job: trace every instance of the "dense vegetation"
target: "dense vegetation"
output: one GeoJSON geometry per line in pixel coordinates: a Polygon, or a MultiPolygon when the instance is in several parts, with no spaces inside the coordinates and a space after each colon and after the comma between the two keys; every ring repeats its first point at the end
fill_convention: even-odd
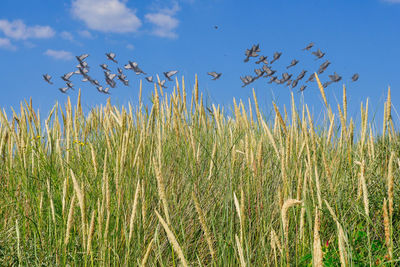
{"type": "Polygon", "coordinates": [[[316,78],[325,104],[325,122],[316,126],[307,105],[297,108],[293,99],[290,109],[279,110],[274,102],[274,121],[266,122],[258,107],[256,95],[245,108],[243,101],[233,102],[231,118],[218,106],[205,107],[196,82],[192,98],[188,102],[184,82],[177,84],[173,94],[168,95],[159,87],[154,89],[151,106],[144,105],[139,97],[139,105],[119,108],[110,105],[94,108],[85,116],[82,111],[79,94],[77,106],[72,106],[69,100],[64,107],[56,104],[44,122],[28,101],[22,104],[19,112],[9,116],[0,111],[0,265],[55,265],[172,266],[181,265],[244,266],[321,265],[330,266],[396,264],[399,258],[400,224],[399,196],[400,138],[394,128],[391,113],[390,89],[386,99],[382,135],[374,134],[368,118],[368,101],[361,105],[361,126],[355,127],[353,118],[348,118],[346,92],[343,88],[343,101],[335,115],[327,102],[323,88],[316,78]]]}

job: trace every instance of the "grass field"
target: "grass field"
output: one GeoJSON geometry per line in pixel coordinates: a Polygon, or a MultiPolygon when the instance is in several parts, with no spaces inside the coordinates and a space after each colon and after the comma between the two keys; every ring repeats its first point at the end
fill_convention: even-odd
{"type": "Polygon", "coordinates": [[[46,119],[27,101],[12,116],[0,111],[0,265],[63,266],[138,266],[300,266],[397,265],[399,260],[400,222],[399,197],[400,137],[394,128],[391,113],[390,89],[387,96],[381,135],[374,134],[368,115],[368,102],[361,104],[361,124],[358,128],[347,114],[346,92],[343,88],[343,102],[339,104],[335,114],[326,99],[324,91],[317,78],[325,109],[325,122],[316,125],[308,106],[296,107],[292,96],[292,106],[280,111],[273,102],[275,113],[272,121],[267,121],[259,110],[256,98],[232,103],[233,117],[225,116],[222,107],[205,107],[196,82],[191,99],[187,98],[183,80],[169,96],[159,88],[154,88],[151,105],[146,107],[139,98],[139,105],[119,108],[110,105],[94,108],[85,116],[82,111],[79,94],[77,106],[72,106],[69,100],[64,106],[56,104],[46,119]]]}

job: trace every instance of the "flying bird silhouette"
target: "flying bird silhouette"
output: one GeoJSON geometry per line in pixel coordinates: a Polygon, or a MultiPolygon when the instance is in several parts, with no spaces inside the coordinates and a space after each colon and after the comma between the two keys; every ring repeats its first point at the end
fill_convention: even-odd
{"type": "Polygon", "coordinates": [[[299,92],[301,92],[305,90],[307,86],[306,85],[302,85],[299,90],[299,92]]]}
{"type": "Polygon", "coordinates": [[[316,74],[312,73],[306,82],[314,81],[315,75],[316,74]]]}
{"type": "Polygon", "coordinates": [[[262,54],[259,58],[259,60],[254,63],[258,64],[262,62],[265,64],[268,64],[267,57],[268,56],[264,56],[262,54]]]}
{"type": "Polygon", "coordinates": [[[53,77],[48,74],[44,74],[43,76],[44,80],[50,84],[53,84],[53,82],[51,82],[51,78],[53,77]]]}
{"type": "Polygon", "coordinates": [[[322,74],[327,68],[331,63],[327,60],[325,62],[320,65],[318,72],[318,74],[322,74]]]}
{"type": "Polygon", "coordinates": [[[333,75],[329,75],[330,80],[333,82],[339,82],[342,78],[343,77],[339,76],[335,71],[333,75]]]}
{"type": "Polygon", "coordinates": [[[111,71],[108,69],[108,65],[106,64],[100,64],[100,66],[103,70],[107,71],[111,71]]]}
{"type": "Polygon", "coordinates": [[[293,59],[290,64],[290,65],[286,67],[288,69],[298,64],[299,61],[295,59],[293,59]]]}
{"type": "Polygon", "coordinates": [[[269,63],[271,64],[275,62],[275,61],[279,59],[282,54],[281,52],[275,52],[273,56],[273,60],[269,63]]]}
{"type": "Polygon", "coordinates": [[[62,93],[66,93],[67,92],[69,88],[67,87],[62,87],[64,88],[59,88],[59,89],[62,93]]]}
{"type": "Polygon", "coordinates": [[[67,73],[60,77],[65,81],[68,82],[70,82],[69,78],[70,80],[70,78],[74,73],[75,72],[70,72],[68,73],[67,73]]]}
{"type": "Polygon", "coordinates": [[[115,55],[116,57],[115,53],[111,52],[110,53],[106,53],[106,55],[107,59],[108,59],[114,62],[114,63],[118,63],[115,59],[115,55]]]}
{"type": "Polygon", "coordinates": [[[317,57],[316,60],[321,58],[326,54],[324,53],[319,49],[318,50],[311,53],[317,57]]]}
{"type": "Polygon", "coordinates": [[[88,54],[83,54],[79,56],[76,56],[76,57],[79,62],[83,62],[83,60],[84,60],[90,55],[88,54]]]}
{"type": "Polygon", "coordinates": [[[208,72],[206,73],[214,78],[211,80],[215,80],[219,79],[222,74],[223,73],[219,73],[212,71],[214,72],[208,72]]]}
{"type": "Polygon", "coordinates": [[[307,72],[308,71],[304,70],[297,76],[296,80],[298,80],[298,81],[304,78],[304,77],[307,72]]]}
{"type": "Polygon", "coordinates": [[[164,76],[170,81],[172,81],[171,77],[177,73],[179,72],[176,70],[173,71],[163,72],[164,76]]]}
{"type": "Polygon", "coordinates": [[[314,43],[312,42],[310,43],[306,46],[306,47],[302,49],[303,51],[306,50],[308,51],[309,50],[314,46],[314,43]]]}

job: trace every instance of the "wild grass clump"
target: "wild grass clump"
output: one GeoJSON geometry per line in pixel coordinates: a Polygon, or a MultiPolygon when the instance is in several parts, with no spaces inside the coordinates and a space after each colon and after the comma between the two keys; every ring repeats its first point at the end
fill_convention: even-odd
{"type": "Polygon", "coordinates": [[[397,265],[400,257],[400,210],[399,201],[400,135],[395,130],[392,115],[390,89],[385,103],[382,133],[378,135],[368,117],[369,102],[361,103],[361,126],[355,126],[356,118],[348,117],[346,91],[343,87],[343,100],[335,112],[329,104],[322,86],[316,78],[325,108],[325,121],[317,125],[307,105],[296,107],[293,94],[290,109],[280,108],[273,102],[274,117],[268,122],[260,111],[255,93],[246,108],[242,100],[233,100],[232,116],[228,116],[219,105],[205,106],[196,81],[192,97],[188,99],[184,81],[178,83],[171,94],[164,93],[162,87],[155,85],[150,106],[141,102],[141,89],[138,105],[118,108],[109,104],[94,108],[86,115],[82,111],[79,93],[76,107],[68,100],[64,107],[57,103],[47,117],[35,111],[31,101],[22,103],[18,112],[13,110],[12,114],[0,113],[0,266],[27,265],[177,266],[209,265],[214,266],[338,266],[397,265]]]}

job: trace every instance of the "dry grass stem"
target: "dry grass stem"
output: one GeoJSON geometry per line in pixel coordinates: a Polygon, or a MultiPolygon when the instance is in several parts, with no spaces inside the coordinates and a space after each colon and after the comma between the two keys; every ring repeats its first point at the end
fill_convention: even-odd
{"type": "Polygon", "coordinates": [[[169,229],[168,225],[157,211],[155,209],[155,212],[157,216],[167,235],[168,239],[172,246],[174,250],[178,255],[179,259],[180,259],[183,266],[186,267],[188,266],[188,264],[185,258],[182,250],[174,235],[170,229],[169,229]]]}

